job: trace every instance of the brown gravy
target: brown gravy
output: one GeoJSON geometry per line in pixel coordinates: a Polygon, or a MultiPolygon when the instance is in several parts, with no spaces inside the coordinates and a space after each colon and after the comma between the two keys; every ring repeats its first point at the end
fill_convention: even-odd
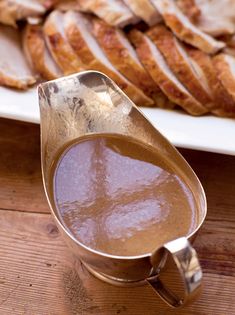
{"type": "Polygon", "coordinates": [[[83,137],[78,140],[68,144],[58,156],[52,171],[52,189],[54,201],[63,224],[73,235],[78,241],[91,248],[109,254],[124,256],[147,254],[166,242],[191,233],[198,224],[198,215],[194,198],[190,190],[160,153],[132,138],[110,134],[103,134],[83,137]]]}

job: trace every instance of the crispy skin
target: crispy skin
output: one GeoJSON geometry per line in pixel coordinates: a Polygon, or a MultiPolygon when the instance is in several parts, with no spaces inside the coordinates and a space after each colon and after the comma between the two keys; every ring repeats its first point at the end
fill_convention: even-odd
{"type": "Polygon", "coordinates": [[[29,63],[30,63],[35,71],[41,75],[44,79],[48,80],[52,80],[57,78],[62,75],[59,69],[54,62],[48,50],[47,49],[43,34],[42,27],[39,25],[32,25],[28,24],[24,31],[23,39],[24,45],[24,49],[26,56],[28,56],[29,63]],[[46,60],[50,58],[50,61],[46,60]]]}
{"type": "Polygon", "coordinates": [[[145,67],[155,81],[171,101],[176,103],[189,113],[193,115],[201,115],[206,113],[207,111],[204,106],[201,105],[184,87],[178,80],[170,70],[163,57],[160,52],[151,40],[146,36],[142,33],[136,30],[132,30],[129,35],[130,38],[136,48],[138,56],[145,67]]]}
{"type": "Polygon", "coordinates": [[[22,78],[18,79],[17,77],[11,76],[10,76],[4,72],[0,69],[0,84],[1,86],[5,86],[15,88],[20,90],[24,90],[28,89],[29,86],[33,85],[36,81],[34,77],[29,77],[24,79],[22,78]]]}
{"type": "Polygon", "coordinates": [[[207,91],[207,87],[203,86],[203,82],[200,77],[195,70],[186,51],[183,47],[171,32],[163,25],[159,25],[154,27],[147,32],[147,34],[151,39],[163,55],[168,65],[172,71],[180,81],[197,100],[207,108],[211,108],[212,99],[211,95],[207,91]]]}
{"type": "Polygon", "coordinates": [[[89,46],[94,39],[95,42],[95,38],[89,32],[89,27],[87,30],[86,22],[88,22],[81,14],[69,11],[65,15],[65,31],[68,39],[75,52],[79,57],[86,69],[95,70],[103,72],[116,82],[121,89],[138,105],[145,106],[150,106],[154,104],[152,99],[148,97],[138,88],[120,74],[109,62],[106,56],[101,57],[100,55],[103,53],[97,42],[95,44],[93,41],[93,47],[89,46]]]}
{"type": "Polygon", "coordinates": [[[213,58],[213,64],[215,68],[218,77],[222,85],[229,95],[233,100],[233,103],[229,104],[227,104],[223,103],[225,112],[229,116],[235,117],[235,64],[235,58],[229,55],[222,53],[220,54],[219,54],[213,58]],[[224,106],[227,105],[226,107],[224,106]]]}
{"type": "Polygon", "coordinates": [[[184,14],[194,23],[197,21],[201,14],[201,12],[195,1],[196,0],[176,0],[176,3],[177,5],[183,13],[184,14]]]}
{"type": "Polygon", "coordinates": [[[57,11],[53,11],[47,18],[45,23],[43,29],[48,46],[49,49],[55,61],[62,70],[65,75],[71,74],[80,71],[84,70],[84,66],[71,46],[68,41],[64,33],[63,18],[63,13],[57,11]]]}
{"type": "Polygon", "coordinates": [[[203,32],[193,24],[190,21],[180,10],[176,5],[173,0],[152,0],[154,4],[162,15],[164,20],[166,24],[174,33],[177,37],[183,41],[192,45],[207,53],[213,54],[220,50],[226,45],[222,42],[216,40],[210,36],[203,32]]]}

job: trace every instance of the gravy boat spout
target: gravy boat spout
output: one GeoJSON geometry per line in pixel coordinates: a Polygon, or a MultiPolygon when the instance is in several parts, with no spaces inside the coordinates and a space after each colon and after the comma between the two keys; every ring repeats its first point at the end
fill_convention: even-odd
{"type": "Polygon", "coordinates": [[[52,214],[62,235],[72,251],[94,275],[107,282],[118,285],[134,285],[148,282],[168,304],[175,307],[180,306],[195,296],[200,287],[202,274],[196,253],[189,243],[194,237],[206,217],[206,198],[201,184],[194,172],[182,156],[159,131],[155,128],[135,105],[120,89],[112,80],[102,73],[94,71],[87,71],[40,84],[38,89],[41,120],[41,158],[44,187],[52,214]],[[153,253],[137,256],[115,256],[99,252],[88,247],[76,240],[61,222],[50,189],[50,172],[57,154],[65,144],[80,137],[98,133],[106,133],[119,134],[135,138],[157,150],[178,170],[178,174],[191,190],[194,196],[199,213],[199,223],[196,229],[188,236],[170,242],[158,249],[153,253]],[[166,254],[172,255],[185,284],[185,295],[183,299],[178,298],[161,283],[158,276],[165,260],[166,254]]]}

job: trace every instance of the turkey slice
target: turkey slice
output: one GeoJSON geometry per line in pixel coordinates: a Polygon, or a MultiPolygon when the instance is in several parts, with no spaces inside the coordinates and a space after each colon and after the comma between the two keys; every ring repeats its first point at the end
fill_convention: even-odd
{"type": "Polygon", "coordinates": [[[136,30],[132,30],[129,35],[132,41],[136,48],[138,56],[143,64],[154,80],[171,101],[176,103],[189,113],[193,115],[201,115],[206,113],[207,109],[194,98],[174,75],[167,64],[162,54],[150,39],[142,33],[136,30]]]}
{"type": "Polygon", "coordinates": [[[0,45],[1,49],[0,68],[0,84],[21,89],[25,89],[29,86],[35,83],[35,79],[31,72],[30,68],[23,53],[21,45],[21,39],[20,34],[18,31],[11,27],[0,25],[0,45]]]}
{"type": "MultiPolygon", "coordinates": [[[[235,58],[229,55],[222,53],[220,54],[219,54],[213,58],[213,63],[215,67],[217,74],[218,77],[223,86],[231,97],[235,103],[235,58]]],[[[233,113],[235,117],[235,104],[229,108],[229,109],[231,113],[233,113]]]]}
{"type": "Polygon", "coordinates": [[[107,22],[108,24],[123,27],[129,24],[134,24],[139,20],[124,3],[120,0],[78,0],[78,2],[82,11],[92,13],[96,15],[100,18],[107,22]]]}
{"type": "Polygon", "coordinates": [[[49,80],[55,79],[63,75],[62,73],[52,57],[46,45],[41,25],[31,25],[29,24],[25,27],[23,39],[25,55],[26,55],[28,60],[35,72],[40,74],[44,79],[49,80]]]}

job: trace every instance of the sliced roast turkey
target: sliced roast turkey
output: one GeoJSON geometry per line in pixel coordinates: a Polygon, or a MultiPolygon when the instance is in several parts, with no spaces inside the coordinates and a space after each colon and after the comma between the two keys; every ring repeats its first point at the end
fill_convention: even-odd
{"type": "Polygon", "coordinates": [[[119,29],[115,27],[111,26],[99,19],[93,19],[93,33],[97,40],[100,46],[105,53],[112,65],[129,80],[142,90],[144,91],[144,93],[154,99],[158,107],[168,108],[174,106],[162,92],[160,88],[156,84],[140,62],[136,53],[136,52],[123,32],[119,29]]]}
{"type": "Polygon", "coordinates": [[[187,51],[190,57],[194,64],[201,70],[202,75],[202,79],[205,83],[205,81],[213,96],[214,101],[211,105],[210,111],[219,116],[232,117],[235,115],[234,108],[235,102],[231,96],[222,84],[217,75],[216,70],[209,55],[197,49],[192,48],[188,46],[187,51]]]}
{"type": "Polygon", "coordinates": [[[217,52],[226,46],[224,43],[217,40],[207,34],[203,32],[192,23],[180,10],[177,6],[174,0],[151,0],[161,14],[166,24],[174,33],[178,38],[200,49],[205,52],[212,54],[217,52]]]}
{"type": "Polygon", "coordinates": [[[48,16],[44,24],[43,31],[44,29],[45,38],[49,49],[54,59],[57,64],[62,70],[64,74],[70,74],[75,73],[79,71],[84,70],[84,67],[81,61],[76,54],[67,39],[64,29],[64,24],[63,13],[57,10],[55,10],[48,16]]]}
{"type": "Polygon", "coordinates": [[[132,30],[129,35],[129,36],[136,48],[139,57],[141,61],[154,80],[171,101],[176,103],[189,113],[193,115],[201,115],[206,113],[207,109],[195,99],[181,83],[176,77],[170,69],[161,53],[151,40],[147,36],[140,32],[136,30],[132,30]]]}
{"type": "Polygon", "coordinates": [[[143,93],[144,92],[129,81],[123,76],[118,71],[110,62],[91,33],[92,31],[92,27],[89,21],[80,13],[72,11],[65,12],[64,21],[66,35],[69,41],[75,52],[82,62],[84,66],[87,70],[97,70],[103,72],[116,82],[119,86],[137,105],[148,106],[154,104],[153,100],[143,93]]]}
{"type": "Polygon", "coordinates": [[[148,31],[147,34],[151,39],[163,55],[168,65],[171,70],[179,80],[197,100],[207,108],[210,109],[213,105],[212,106],[213,99],[212,94],[207,85],[200,71],[196,64],[194,65],[183,46],[175,36],[163,25],[157,25],[148,31]]]}

